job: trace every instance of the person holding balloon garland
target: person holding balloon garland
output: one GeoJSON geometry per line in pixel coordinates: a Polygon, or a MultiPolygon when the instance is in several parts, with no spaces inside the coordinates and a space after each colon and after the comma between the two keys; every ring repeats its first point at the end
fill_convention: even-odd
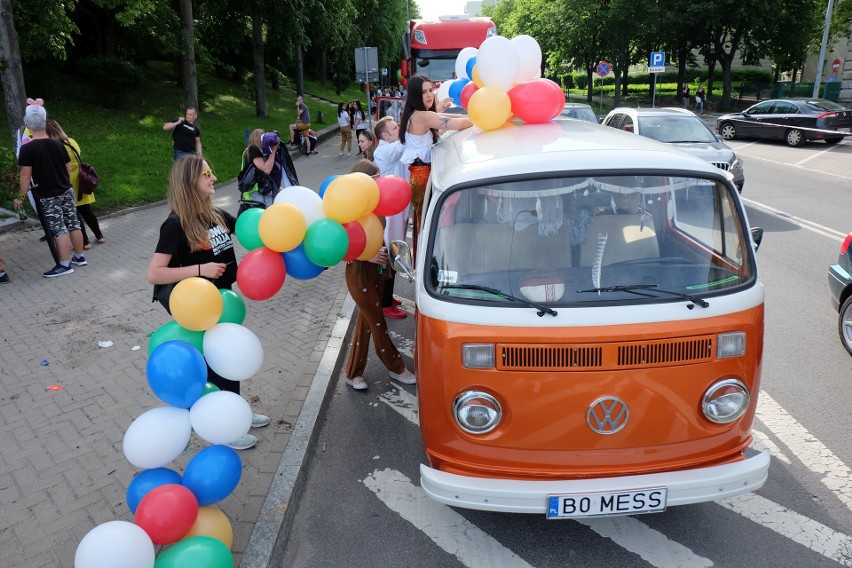
{"type": "MultiPolygon", "coordinates": [[[[416,383],[416,376],[406,368],[402,356],[394,345],[389,335],[381,304],[385,278],[380,269],[386,268],[389,262],[387,251],[383,249],[366,261],[355,260],[346,264],[345,277],[348,291],[359,308],[352,342],[345,370],[346,383],[355,390],[366,390],[368,386],[364,379],[363,374],[366,369],[369,351],[370,338],[372,337],[376,354],[388,370],[390,378],[402,384],[410,385],[416,383]]],[[[379,175],[379,168],[370,161],[362,159],[354,165],[351,171],[365,173],[371,176],[379,175]]],[[[385,218],[379,217],[383,224],[385,218]]]]}
{"type": "MultiPolygon", "coordinates": [[[[159,300],[169,313],[168,297],[161,294],[163,287],[191,277],[201,277],[209,280],[220,289],[230,289],[236,280],[237,264],[232,235],[235,230],[236,218],[213,205],[214,185],[217,179],[206,160],[197,155],[186,155],[177,159],[171,168],[168,191],[168,200],[171,212],[160,228],[159,240],[150,262],[147,275],[149,283],[155,284],[154,301],[159,300]]],[[[208,367],[208,380],[221,390],[240,393],[240,382],[226,379],[216,374],[208,367]]],[[[240,439],[228,445],[235,449],[247,449],[254,446],[258,440],[253,435],[247,434],[240,439]]],[[[269,417],[252,413],[252,427],[261,427],[269,424],[269,417]]]]}
{"type": "Polygon", "coordinates": [[[431,80],[426,76],[417,74],[409,80],[407,96],[400,123],[399,137],[403,142],[405,149],[401,161],[408,165],[410,183],[412,191],[412,213],[414,221],[412,256],[416,257],[417,240],[420,231],[421,215],[425,190],[431,170],[431,147],[438,139],[439,131],[452,130],[463,130],[472,126],[471,120],[465,116],[441,114],[453,103],[448,99],[438,102],[431,80]]]}

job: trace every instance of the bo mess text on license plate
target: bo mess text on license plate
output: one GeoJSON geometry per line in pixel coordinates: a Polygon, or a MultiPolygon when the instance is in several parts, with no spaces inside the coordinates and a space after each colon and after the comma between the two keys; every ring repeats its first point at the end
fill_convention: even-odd
{"type": "Polygon", "coordinates": [[[661,487],[619,492],[584,493],[548,496],[547,518],[551,519],[602,516],[630,515],[665,511],[666,506],[667,488],[661,487]]]}

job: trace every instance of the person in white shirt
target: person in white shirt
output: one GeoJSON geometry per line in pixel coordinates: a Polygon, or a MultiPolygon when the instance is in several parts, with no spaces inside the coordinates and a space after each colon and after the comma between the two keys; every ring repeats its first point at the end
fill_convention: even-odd
{"type": "MultiPolygon", "coordinates": [[[[404,151],[404,147],[399,140],[399,125],[389,116],[385,116],[376,123],[374,130],[378,143],[373,155],[373,159],[382,176],[387,175],[393,175],[398,176],[408,181],[408,168],[400,161],[404,151]]],[[[403,211],[393,216],[386,218],[386,225],[384,234],[386,247],[391,250],[390,242],[396,240],[405,240],[410,206],[407,206],[403,211]]],[[[388,273],[382,298],[382,309],[386,318],[399,319],[405,318],[407,314],[397,306],[400,302],[393,297],[393,289],[395,278],[395,272],[392,268],[388,273]]]]}
{"type": "Polygon", "coordinates": [[[340,102],[337,109],[338,121],[341,138],[339,157],[344,156],[344,147],[347,147],[347,156],[351,156],[352,142],[352,117],[346,104],[342,102],[340,102]]]}

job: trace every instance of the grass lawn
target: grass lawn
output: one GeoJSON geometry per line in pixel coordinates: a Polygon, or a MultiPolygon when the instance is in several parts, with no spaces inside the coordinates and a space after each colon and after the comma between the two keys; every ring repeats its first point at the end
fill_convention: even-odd
{"type": "MultiPolygon", "coordinates": [[[[165,198],[173,147],[170,132],[163,132],[162,124],[183,115],[183,91],[175,84],[170,65],[156,62],[150,65],[152,72],[145,82],[133,91],[124,107],[117,110],[102,107],[92,103],[93,97],[82,95],[92,87],[74,89],[75,77],[62,78],[71,88],[64,89],[61,97],[44,97],[48,116],[60,122],[67,134],[80,144],[82,159],[95,167],[101,176],[94,208],[101,213],[158,201],[165,198]]],[[[246,131],[258,128],[279,131],[285,140],[288,136],[288,127],[295,119],[295,91],[283,87],[278,91],[266,88],[267,118],[256,117],[253,96],[244,85],[212,77],[204,77],[201,83],[202,101],[198,124],[202,130],[201,140],[205,156],[221,181],[235,178],[239,172],[246,131]]],[[[0,143],[0,204],[9,210],[18,191],[16,170],[13,165],[13,151],[5,137],[0,143]]],[[[338,97],[331,83],[322,86],[317,82],[305,80],[306,93],[333,100],[366,99],[356,83],[338,97]]],[[[336,122],[336,106],[308,98],[306,102],[311,113],[313,129],[318,130],[336,122]],[[324,111],[324,125],[317,121],[318,110],[324,111]]]]}

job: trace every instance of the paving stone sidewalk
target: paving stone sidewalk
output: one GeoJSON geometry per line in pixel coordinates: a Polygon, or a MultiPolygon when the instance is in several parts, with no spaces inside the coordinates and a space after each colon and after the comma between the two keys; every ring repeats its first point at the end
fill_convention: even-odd
{"type": "MultiPolygon", "coordinates": [[[[85,253],[90,265],[76,268],[73,275],[50,279],[41,276],[53,263],[38,227],[0,232],[0,240],[11,281],[0,288],[0,546],[0,568],[72,567],[77,544],[92,527],[110,520],[133,520],[126,504],[126,488],[138,471],[126,461],[122,448],[123,435],[131,422],[145,411],[163,404],[152,394],[145,375],[148,335],[172,319],[159,304],[152,303],[146,270],[168,207],[162,203],[100,218],[106,242],[85,253]]],[[[245,325],[261,338],[265,352],[263,369],[242,385],[242,393],[256,411],[271,416],[271,425],[251,432],[260,438],[256,447],[239,453],[243,463],[242,479],[233,494],[219,504],[234,526],[234,566],[262,566],[276,543],[292,485],[299,479],[298,455],[310,441],[312,426],[307,411],[300,417],[307,397],[314,417],[320,412],[324,386],[329,383],[353,309],[347,293],[341,264],[306,282],[288,277],[280,293],[265,302],[248,301],[245,325]],[[263,510],[263,529],[252,533],[263,510]]],[[[302,184],[315,190],[328,175],[347,173],[356,159],[338,159],[336,132],[322,132],[319,156],[297,157],[295,164],[302,184]]],[[[235,213],[237,190],[232,181],[217,187],[217,204],[235,213]]],[[[170,465],[181,472],[200,445],[194,435],[191,449],[170,465]]],[[[246,253],[238,245],[238,259],[246,253]]]]}

